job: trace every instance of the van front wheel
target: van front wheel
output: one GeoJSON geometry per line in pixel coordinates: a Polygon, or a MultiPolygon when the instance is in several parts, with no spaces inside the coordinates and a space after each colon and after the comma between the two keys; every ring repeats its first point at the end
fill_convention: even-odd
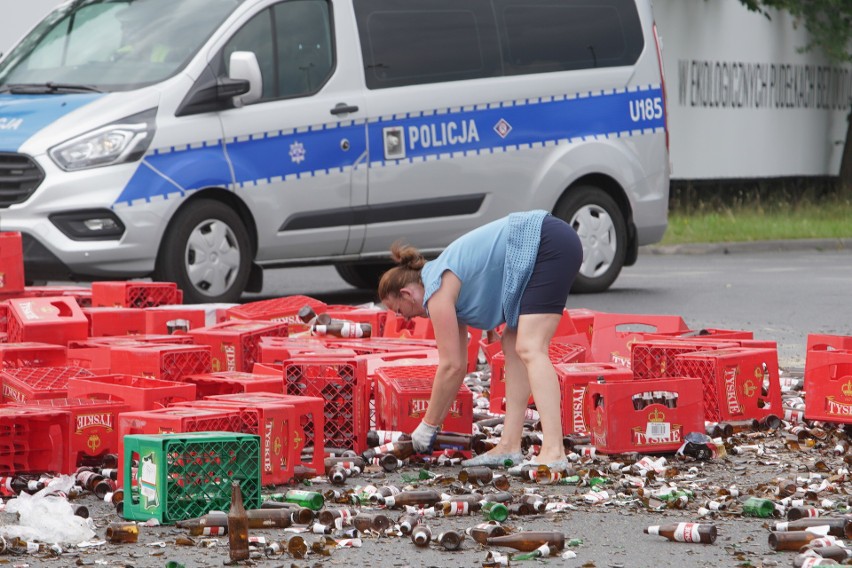
{"type": "Polygon", "coordinates": [[[602,292],[609,288],[618,276],[625,262],[627,247],[627,228],[625,218],[614,200],[605,191],[593,186],[580,186],[569,190],[567,197],[556,207],[555,214],[570,224],[577,232],[582,242],[584,258],[579,272],[572,287],[572,293],[587,293],[602,292]]]}
{"type": "Polygon", "coordinates": [[[175,282],[183,292],[185,303],[224,303],[238,302],[247,283],[250,271],[251,251],[248,233],[239,216],[227,205],[218,201],[206,199],[197,201],[179,211],[172,220],[161,245],[154,276],[155,280],[175,282]]]}

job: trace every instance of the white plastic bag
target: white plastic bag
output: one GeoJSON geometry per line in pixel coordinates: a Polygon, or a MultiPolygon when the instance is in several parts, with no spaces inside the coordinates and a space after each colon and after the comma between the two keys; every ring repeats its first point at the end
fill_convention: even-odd
{"type": "Polygon", "coordinates": [[[7,538],[18,537],[28,541],[33,540],[50,544],[77,544],[88,540],[95,536],[88,520],[74,515],[72,506],[61,493],[66,493],[74,484],[73,478],[63,475],[52,480],[47,487],[32,495],[23,493],[7,502],[5,512],[19,514],[18,524],[0,526],[0,536],[7,538]]]}

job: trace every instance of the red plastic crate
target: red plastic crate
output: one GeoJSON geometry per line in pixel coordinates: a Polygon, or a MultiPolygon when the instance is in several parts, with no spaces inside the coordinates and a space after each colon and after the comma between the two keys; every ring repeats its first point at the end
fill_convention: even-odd
{"type": "Polygon", "coordinates": [[[0,407],[0,475],[7,476],[13,474],[29,473],[38,474],[46,472],[67,472],[73,470],[69,462],[69,452],[67,447],[69,436],[69,427],[68,412],[56,410],[45,410],[12,406],[0,407]]]}
{"type": "Polygon", "coordinates": [[[387,312],[384,328],[382,333],[382,337],[399,338],[431,339],[435,338],[433,326],[430,319],[425,317],[415,317],[407,319],[392,312],[387,312]]]}
{"type": "Polygon", "coordinates": [[[166,381],[138,376],[117,374],[84,377],[80,376],[70,378],[67,383],[68,396],[72,398],[97,398],[121,401],[127,404],[129,411],[149,411],[164,408],[178,402],[196,400],[196,385],[188,382],[180,382],[166,381]]]}
{"type": "Polygon", "coordinates": [[[598,452],[606,454],[634,452],[647,453],[660,453],[675,452],[683,444],[685,435],[691,432],[704,432],[703,386],[701,379],[672,377],[660,380],[652,380],[597,383],[589,383],[586,402],[588,415],[590,419],[591,439],[598,452]],[[676,393],[676,406],[672,407],[656,402],[638,409],[634,407],[634,395],[656,392],[676,393]]]}
{"type": "Polygon", "coordinates": [[[211,364],[213,372],[224,371],[235,371],[250,372],[255,362],[259,361],[259,342],[262,337],[286,337],[288,333],[288,324],[265,321],[239,321],[235,320],[193,330],[188,333],[194,340],[196,344],[210,346],[212,359],[211,364]]]}
{"type": "Polygon", "coordinates": [[[53,398],[65,398],[67,394],[67,383],[70,378],[92,376],[91,371],[78,367],[29,367],[4,369],[0,374],[3,385],[3,401],[20,402],[53,398]]]}
{"type": "Polygon", "coordinates": [[[350,449],[360,453],[367,449],[366,437],[369,426],[369,405],[370,387],[367,381],[359,380],[356,372],[357,362],[354,357],[338,357],[299,355],[285,362],[283,370],[286,394],[321,398],[324,403],[325,446],[350,449]]]}
{"type": "Polygon", "coordinates": [[[406,352],[415,349],[437,349],[437,342],[433,339],[379,338],[375,337],[366,339],[344,339],[327,337],[322,340],[328,348],[336,349],[345,349],[353,351],[359,355],[364,355],[376,353],[406,352]]]}
{"type": "Polygon", "coordinates": [[[682,354],[675,357],[675,373],[680,376],[701,378],[704,386],[705,419],[715,422],[729,420],[761,419],[772,413],[782,417],[781,396],[777,352],[773,349],[741,348],[727,348],[710,351],[701,351],[682,354]]]}
{"type": "Polygon", "coordinates": [[[383,353],[373,353],[356,356],[357,365],[356,372],[360,380],[366,382],[370,390],[370,415],[369,429],[387,429],[380,424],[380,420],[376,413],[375,396],[376,390],[377,372],[380,368],[390,366],[432,365],[438,363],[438,350],[433,348],[422,348],[409,351],[395,351],[383,353]]]}
{"type": "Polygon", "coordinates": [[[303,306],[308,305],[317,313],[325,312],[326,304],[316,299],[307,296],[295,295],[247,303],[228,309],[229,319],[258,320],[297,323],[302,323],[297,314],[303,306]]]}
{"type": "Polygon", "coordinates": [[[806,351],[809,352],[813,350],[852,350],[852,336],[846,336],[822,334],[808,334],[807,341],[806,351]]]}
{"type": "Polygon", "coordinates": [[[649,340],[660,339],[671,339],[695,341],[741,340],[753,340],[753,332],[745,330],[732,330],[712,328],[704,328],[699,330],[676,331],[664,333],[646,334],[645,338],[649,340]]]}
{"type": "MultiPolygon", "coordinates": [[[[321,433],[325,430],[324,420],[325,406],[323,399],[316,397],[266,393],[248,393],[242,394],[212,396],[199,402],[220,402],[239,405],[245,408],[247,413],[244,424],[250,424],[251,413],[267,406],[284,404],[293,408],[293,419],[289,422],[290,435],[282,439],[281,443],[289,448],[294,460],[292,463],[310,468],[320,474],[324,471],[324,458],[325,448],[324,437],[321,433]]],[[[264,423],[258,419],[257,424],[264,423]]]]}
{"type": "MultiPolygon", "coordinates": [[[[489,396],[490,402],[490,412],[505,413],[505,395],[506,391],[505,378],[505,355],[501,351],[493,355],[490,363],[491,371],[491,379],[489,396]]],[[[551,341],[549,347],[549,353],[551,361],[554,365],[560,363],[580,363],[586,361],[587,349],[581,345],[571,342],[578,336],[567,336],[563,337],[554,337],[551,341]]],[[[531,396],[530,403],[534,402],[531,396]]]]}
{"type": "Polygon", "coordinates": [[[138,375],[172,381],[183,381],[186,375],[205,373],[211,372],[212,368],[211,347],[207,345],[151,344],[115,346],[111,350],[111,369],[112,373],[138,375]]]}
{"type": "Polygon", "coordinates": [[[145,333],[145,318],[144,311],[138,308],[114,307],[90,307],[81,309],[89,322],[89,337],[138,335],[145,333]]]}
{"type": "Polygon", "coordinates": [[[25,285],[24,268],[22,246],[22,238],[20,232],[0,232],[0,293],[5,294],[12,294],[24,291],[25,285]]]}
{"type": "Polygon", "coordinates": [[[636,379],[645,379],[662,378],[674,374],[675,357],[680,354],[698,351],[712,350],[729,347],[737,347],[738,343],[722,341],[695,341],[686,338],[682,339],[671,338],[666,340],[657,339],[636,341],[631,347],[631,369],[636,379]]]}
{"type": "Polygon", "coordinates": [[[594,319],[596,315],[604,313],[582,308],[570,308],[565,310],[570,318],[577,332],[585,335],[590,345],[591,344],[594,328],[594,319]]]}
{"type": "Polygon", "coordinates": [[[68,461],[70,469],[60,473],[73,473],[76,467],[89,463],[96,463],[107,454],[119,454],[117,423],[118,415],[129,410],[129,406],[121,401],[87,398],[63,398],[57,399],[34,400],[16,404],[29,408],[45,410],[64,410],[67,416],[69,437],[65,444],[69,452],[68,461]]]}
{"type": "Polygon", "coordinates": [[[182,304],[182,293],[174,282],[147,282],[125,281],[102,281],[92,283],[91,289],[92,293],[92,306],[97,307],[120,307],[143,308],[171,304],[182,304]]]}
{"type": "Polygon", "coordinates": [[[26,286],[22,297],[38,298],[47,297],[54,297],[58,296],[65,297],[72,299],[81,307],[91,307],[91,288],[86,286],[66,285],[48,285],[44,286],[26,286]]]}
{"type": "MultiPolygon", "coordinates": [[[[124,436],[134,434],[151,434],[197,432],[239,432],[242,424],[239,413],[236,409],[225,409],[195,408],[179,406],[154,410],[129,412],[121,413],[118,420],[119,456],[124,456],[124,436]]],[[[119,468],[118,483],[122,484],[123,468],[119,468]]]]}
{"type": "Polygon", "coordinates": [[[145,320],[145,333],[152,334],[172,335],[179,330],[184,332],[207,326],[206,312],[202,307],[194,306],[165,305],[152,308],[143,309],[145,320]]]}
{"type": "Polygon", "coordinates": [[[601,379],[607,382],[618,382],[629,381],[633,379],[633,375],[629,369],[610,363],[564,363],[554,365],[557,372],[560,388],[562,427],[564,435],[575,434],[587,435],[590,431],[590,421],[586,402],[588,385],[601,379]]]}
{"type": "Polygon", "coordinates": [[[275,375],[250,373],[237,371],[224,371],[205,374],[191,375],[185,376],[185,381],[196,385],[196,397],[200,399],[205,397],[217,395],[259,392],[266,392],[283,394],[283,372],[275,375]]]}
{"type": "Polygon", "coordinates": [[[805,418],[809,420],[821,420],[840,423],[852,423],[852,350],[826,349],[816,349],[807,351],[804,381],[805,396],[805,418]]]}
{"type": "MultiPolygon", "coordinates": [[[[435,375],[438,365],[420,365],[418,366],[401,366],[381,367],[377,372],[376,410],[377,414],[377,423],[384,425],[386,429],[411,433],[419,424],[427,410],[435,375]]],[[[444,431],[463,433],[471,433],[473,420],[473,398],[470,390],[462,383],[441,427],[444,431]]]]}
{"type": "Polygon", "coordinates": [[[688,329],[682,318],[674,315],[652,315],[609,313],[596,313],[594,317],[593,332],[591,340],[591,349],[590,360],[596,362],[613,362],[628,367],[631,363],[631,351],[630,346],[635,342],[644,339],[647,334],[687,331],[688,329]]]}
{"type": "Polygon", "coordinates": [[[258,345],[258,356],[259,362],[268,365],[280,365],[293,356],[297,354],[308,353],[314,353],[328,355],[333,355],[331,347],[326,346],[324,342],[319,339],[310,337],[275,337],[265,336],[260,338],[258,345]]]}
{"type": "Polygon", "coordinates": [[[40,342],[66,346],[69,341],[85,339],[88,335],[88,320],[75,300],[67,297],[46,297],[42,298],[28,298],[7,300],[9,312],[7,325],[8,341],[13,342],[40,342]]]}
{"type": "Polygon", "coordinates": [[[0,367],[5,368],[34,367],[53,367],[66,366],[67,361],[66,348],[62,346],[36,342],[25,342],[23,343],[0,343],[0,367]]]}

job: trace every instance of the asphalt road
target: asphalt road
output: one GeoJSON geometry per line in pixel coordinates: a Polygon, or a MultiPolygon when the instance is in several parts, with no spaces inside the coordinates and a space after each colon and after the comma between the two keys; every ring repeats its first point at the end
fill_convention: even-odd
{"type": "MultiPolygon", "coordinates": [[[[567,307],[636,314],[679,314],[692,329],[709,328],[751,330],[756,338],[778,342],[780,366],[791,368],[804,366],[806,341],[809,333],[852,334],[852,248],[827,249],[824,240],[813,244],[781,243],[773,247],[763,243],[735,247],[682,247],[683,253],[672,254],[668,249],[643,249],[635,266],[625,268],[610,290],[605,293],[569,296],[567,307]]],[[[268,271],[263,294],[245,296],[246,300],[292,294],[306,294],[332,303],[363,303],[375,300],[373,291],[357,290],[344,283],[331,266],[268,271]]]]}
{"type": "MultiPolygon", "coordinates": [[[[705,327],[752,330],[756,338],[778,341],[782,368],[803,366],[808,333],[850,334],[850,292],[852,285],[852,251],[807,250],[715,252],[700,250],[682,254],[642,254],[636,266],[626,269],[611,290],[604,294],[570,296],[568,307],[641,314],[680,314],[693,329],[705,327]]],[[[685,510],[649,511],[627,493],[605,504],[586,504],[583,497],[589,488],[572,486],[538,486],[513,480],[512,492],[530,487],[555,500],[564,500],[571,508],[560,513],[510,519],[516,530],[559,530],[584,542],[574,550],[576,558],[551,557],[546,564],[574,568],[609,568],[704,567],[723,568],[791,566],[795,552],[774,553],[767,543],[768,532],[766,520],[740,517],[738,504],[731,507],[731,513],[703,521],[715,522],[720,535],[713,545],[676,543],[642,533],[647,525],[699,520],[697,509],[705,500],[716,497],[717,489],[736,483],[743,494],[753,493],[779,476],[794,478],[814,469],[815,459],[823,459],[832,472],[844,463],[819,446],[795,452],[785,450],[780,435],[775,433],[748,442],[765,444],[767,451],[761,458],[747,453],[709,462],[674,464],[678,471],[667,481],[692,489],[696,495],[685,510]]],[[[16,565],[43,566],[132,566],[138,568],[162,568],[169,559],[188,567],[221,566],[228,557],[226,537],[214,548],[175,547],[174,541],[185,532],[171,527],[144,527],[137,545],[110,545],[66,553],[61,558],[45,559],[32,556],[9,559],[16,565]],[[162,549],[153,543],[166,543],[162,549]]],[[[459,552],[446,552],[435,545],[421,550],[404,538],[365,538],[362,548],[334,551],[331,557],[312,556],[302,561],[285,556],[257,559],[257,566],[313,567],[317,566],[480,567],[488,551],[467,539],[459,552]]],[[[280,270],[267,274],[267,287],[261,295],[247,295],[245,300],[304,293],[331,303],[362,303],[374,300],[373,292],[355,290],[345,284],[331,267],[280,270]]],[[[118,519],[108,506],[88,496],[82,501],[91,507],[101,539],[107,522],[118,519]]],[[[464,529],[478,522],[477,516],[430,520],[435,534],[446,528],[464,529]]],[[[346,485],[401,483],[398,472],[384,477],[351,478],[346,485]]],[[[269,530],[252,532],[269,540],[287,538],[284,532],[269,530]]],[[[617,476],[609,476],[614,484],[605,486],[613,496],[619,489],[617,476]]],[[[609,458],[598,458],[591,466],[605,469],[609,458]]],[[[459,467],[435,470],[454,477],[459,467]]],[[[846,495],[820,494],[845,502],[846,495]]],[[[0,523],[13,523],[14,519],[2,518],[0,523]]]]}

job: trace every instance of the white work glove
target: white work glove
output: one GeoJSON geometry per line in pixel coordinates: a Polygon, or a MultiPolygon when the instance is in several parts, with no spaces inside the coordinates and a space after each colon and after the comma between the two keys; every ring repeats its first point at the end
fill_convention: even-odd
{"type": "Polygon", "coordinates": [[[415,452],[421,454],[430,453],[438,432],[438,426],[433,426],[423,421],[421,421],[417,428],[411,433],[411,438],[415,452]]]}

